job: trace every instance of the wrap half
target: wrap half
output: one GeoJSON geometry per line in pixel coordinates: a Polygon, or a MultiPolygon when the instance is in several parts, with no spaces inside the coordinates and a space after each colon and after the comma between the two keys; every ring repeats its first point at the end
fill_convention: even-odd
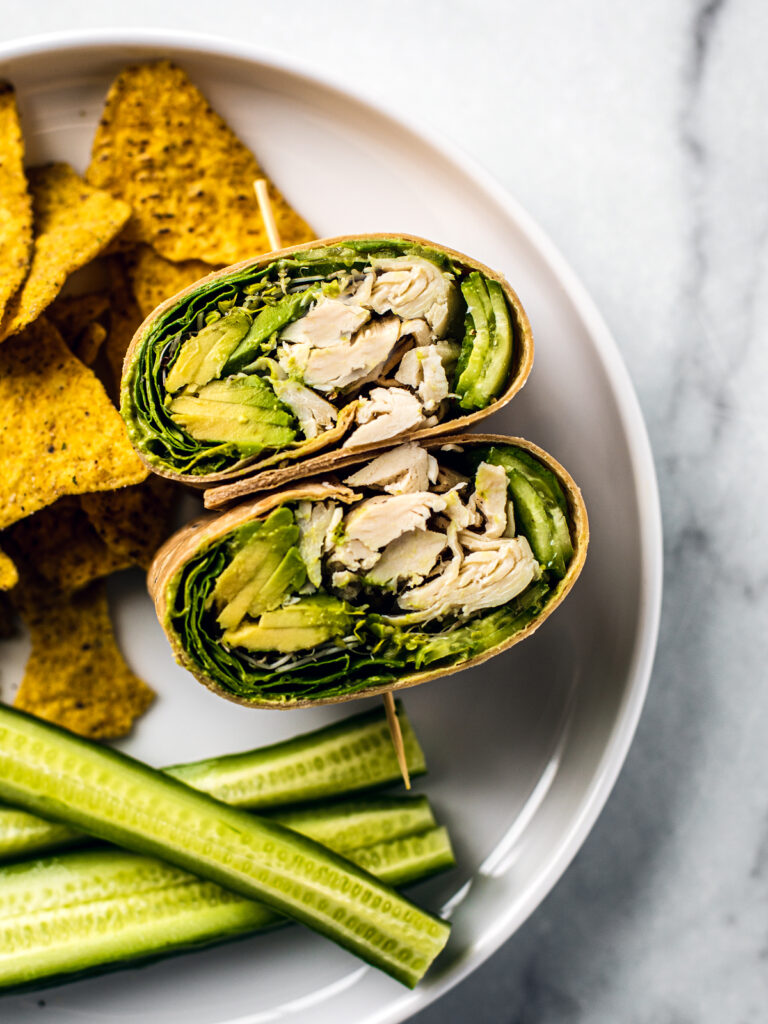
{"type": "Polygon", "coordinates": [[[188,524],[160,549],[148,577],[159,618],[179,663],[217,694],[247,706],[283,708],[330,703],[406,688],[481,663],[530,635],[569,593],[584,564],[589,534],[586,510],[578,487],[563,467],[537,446],[518,438],[474,434],[399,444],[337,479],[296,480],[293,485],[188,524]]]}
{"type": "Polygon", "coordinates": [[[274,252],[209,275],[160,305],[141,325],[126,353],[121,390],[121,411],[135,449],[154,472],[204,488],[308,457],[314,452],[369,451],[403,437],[428,437],[465,428],[504,405],[525,384],[534,356],[529,321],[514,291],[501,276],[466,256],[414,236],[374,235],[328,239],[274,252]]]}

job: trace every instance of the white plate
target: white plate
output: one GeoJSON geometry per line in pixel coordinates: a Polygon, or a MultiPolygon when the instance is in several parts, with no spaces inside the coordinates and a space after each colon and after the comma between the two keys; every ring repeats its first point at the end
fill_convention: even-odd
{"type": "MultiPolygon", "coordinates": [[[[255,152],[289,198],[322,235],[383,231],[414,232],[471,254],[507,275],[528,310],[537,342],[532,379],[511,405],[482,427],[527,436],[555,454],[581,483],[589,510],[593,538],[584,574],[566,603],[531,640],[472,672],[415,690],[404,698],[427,751],[431,774],[423,786],[455,840],[458,869],[417,889],[415,898],[435,909],[452,907],[454,930],[447,950],[425,982],[412,993],[299,927],[111,975],[0,1002],[0,1017],[17,1022],[107,1020],[131,1024],[254,1024],[267,1021],[370,1024],[401,1021],[442,994],[494,951],[538,905],[576,853],[601,809],[623,762],[642,706],[655,647],[661,592],[661,529],[653,462],[638,403],[614,342],[580,283],[530,218],[478,167],[440,142],[301,70],[229,42],[173,34],[107,33],[38,39],[0,48],[0,73],[18,87],[30,160],[64,159],[83,169],[108,83],[126,62],[163,56],[177,59],[255,152]]],[[[173,663],[138,574],[127,574],[113,592],[119,632],[130,662],[161,694],[124,749],[157,765],[237,750],[306,730],[345,712],[327,709],[282,713],[241,709],[209,694],[173,663]]],[[[3,661],[6,686],[22,671],[23,642],[3,661]]]]}

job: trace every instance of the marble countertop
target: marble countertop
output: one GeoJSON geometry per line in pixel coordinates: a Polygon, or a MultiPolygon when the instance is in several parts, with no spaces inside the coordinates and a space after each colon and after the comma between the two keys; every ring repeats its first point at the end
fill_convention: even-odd
{"type": "Polygon", "coordinates": [[[665,597],[659,650],[647,705],[625,768],[601,818],[568,872],[525,926],[469,979],[415,1019],[415,1024],[470,1021],[493,1024],[759,1024],[768,1015],[768,795],[768,699],[762,696],[768,662],[768,229],[768,7],[757,0],[617,0],[609,5],[596,0],[397,0],[371,5],[295,0],[289,5],[218,0],[215,6],[168,0],[38,2],[4,10],[0,40],[51,30],[108,26],[176,27],[227,34],[298,57],[369,97],[440,130],[487,166],[551,235],[587,286],[612,329],[635,381],[657,459],[665,526],[665,597]]]}

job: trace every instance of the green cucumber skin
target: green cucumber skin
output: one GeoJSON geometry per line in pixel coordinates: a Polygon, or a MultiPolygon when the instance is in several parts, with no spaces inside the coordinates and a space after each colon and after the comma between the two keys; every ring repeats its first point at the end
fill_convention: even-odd
{"type": "Polygon", "coordinates": [[[573,546],[567,515],[567,503],[562,490],[554,474],[539,463],[528,453],[519,449],[515,452],[492,447],[488,454],[490,463],[504,467],[508,478],[508,488],[511,493],[516,513],[538,561],[559,579],[564,577],[573,554],[573,546]]]}
{"type": "MultiPolygon", "coordinates": [[[[434,828],[436,823],[427,798],[423,796],[406,796],[402,797],[370,797],[362,799],[321,803],[310,807],[286,810],[280,809],[268,812],[272,819],[289,828],[337,850],[360,848],[434,828]]],[[[44,821],[22,811],[6,808],[0,811],[0,820],[17,818],[21,820],[21,827],[29,834],[37,821],[48,832],[70,833],[72,841],[94,843],[90,837],[44,821]]]]}
{"type": "Polygon", "coordinates": [[[472,409],[482,406],[482,399],[479,395],[479,378],[492,342],[493,324],[493,312],[482,277],[477,273],[473,273],[460,287],[467,305],[468,314],[474,331],[474,335],[466,364],[456,383],[456,391],[460,398],[460,406],[465,409],[472,409]]]}
{"type": "Polygon", "coordinates": [[[270,812],[269,816],[283,825],[339,851],[360,848],[425,831],[436,827],[435,818],[426,796],[402,796],[398,797],[373,797],[320,805],[316,807],[270,812]]]}
{"type": "Polygon", "coordinates": [[[407,985],[415,986],[448,940],[449,924],[427,913],[340,856],[274,822],[225,805],[114,750],[109,750],[7,707],[0,708],[0,797],[47,817],[59,820],[136,852],[152,855],[264,904],[324,934],[407,985]]]}
{"type": "MultiPolygon", "coordinates": [[[[286,922],[273,910],[152,858],[113,849],[102,849],[72,853],[0,869],[0,989],[7,993],[59,983],[121,967],[126,967],[245,936],[286,922]]],[[[336,848],[389,884],[403,884],[425,878],[456,864],[445,828],[433,828],[357,849],[345,848],[341,835],[336,848]]]]}
{"type": "MultiPolygon", "coordinates": [[[[320,799],[386,784],[400,779],[400,771],[384,713],[380,707],[301,736],[252,752],[227,756],[171,768],[166,771],[189,785],[234,806],[260,809],[320,799]]],[[[402,706],[397,706],[409,770],[413,776],[427,772],[424,754],[402,706]]]]}
{"type": "Polygon", "coordinates": [[[491,348],[484,368],[480,388],[488,405],[502,390],[507,377],[512,360],[513,344],[513,331],[506,298],[503,290],[497,281],[487,280],[487,287],[493,312],[494,330],[491,348]]]}
{"type": "MultiPolygon", "coordinates": [[[[383,709],[377,707],[308,733],[257,750],[170,767],[164,771],[192,787],[234,806],[262,809],[331,798],[400,780],[400,772],[383,709]]],[[[84,841],[84,834],[17,809],[0,807],[0,863],[56,850],[84,841]]],[[[398,711],[409,769],[412,777],[424,774],[426,767],[424,755],[405,711],[398,703],[398,711]]]]}

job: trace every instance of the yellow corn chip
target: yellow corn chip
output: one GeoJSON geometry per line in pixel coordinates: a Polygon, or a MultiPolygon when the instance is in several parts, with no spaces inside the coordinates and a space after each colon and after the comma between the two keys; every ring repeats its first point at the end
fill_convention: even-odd
{"type": "Polygon", "coordinates": [[[14,563],[9,556],[0,549],[0,591],[4,591],[12,589],[18,583],[18,572],[14,563]]]}
{"type": "Polygon", "coordinates": [[[82,362],[89,366],[93,364],[107,336],[107,329],[105,325],[109,323],[109,293],[105,290],[73,296],[59,296],[47,310],[46,316],[57,328],[70,349],[82,362]]]}
{"type": "Polygon", "coordinates": [[[7,304],[24,280],[28,269],[32,245],[32,205],[23,168],[24,147],[13,88],[8,83],[0,82],[0,323],[2,321],[7,304]]]}
{"type": "Polygon", "coordinates": [[[86,183],[67,164],[52,164],[29,172],[34,214],[34,246],[30,269],[22,287],[8,304],[0,330],[0,340],[16,333],[37,318],[55,298],[69,275],[97,256],[120,230],[130,214],[130,208],[124,203],[86,183]]]}
{"type": "Polygon", "coordinates": [[[149,245],[140,245],[125,259],[134,296],[141,311],[142,317],[148,316],[160,303],[211,272],[213,268],[208,264],[198,260],[191,260],[175,263],[159,255],[149,245]]]}
{"type": "Polygon", "coordinates": [[[114,395],[117,404],[119,404],[119,391],[125,354],[137,327],[143,319],[139,315],[137,320],[129,314],[113,310],[108,337],[104,348],[109,368],[110,384],[111,384],[110,393],[114,395]]]}
{"type": "Polygon", "coordinates": [[[117,646],[109,614],[104,583],[97,582],[74,596],[55,595],[49,590],[23,583],[20,588],[19,609],[30,630],[32,646],[24,677],[14,702],[16,707],[88,737],[98,739],[115,739],[129,732],[135,719],[145,711],[155,696],[151,688],[130,670],[117,646]]]}
{"type": "Polygon", "coordinates": [[[78,499],[93,528],[112,553],[113,557],[148,569],[156,551],[173,530],[172,515],[176,489],[170,481],[152,475],[143,483],[134,487],[83,495],[78,499]]]}
{"type": "Polygon", "coordinates": [[[81,589],[93,581],[134,564],[130,558],[110,548],[91,524],[90,520],[75,498],[65,498],[15,524],[10,531],[14,550],[22,556],[25,575],[62,593],[71,593],[81,589]]]}
{"type": "Polygon", "coordinates": [[[0,530],[66,495],[108,490],[141,482],[149,474],[131,447],[123,421],[93,373],[69,352],[57,330],[44,319],[39,319],[16,338],[0,346],[0,530]]]}
{"type": "Polygon", "coordinates": [[[89,366],[93,364],[107,336],[107,329],[99,323],[95,322],[88,325],[80,334],[73,348],[73,352],[85,365],[89,366]]]}
{"type": "Polygon", "coordinates": [[[70,296],[59,296],[46,311],[46,318],[53,323],[69,346],[73,350],[78,338],[92,323],[105,321],[110,305],[109,293],[105,290],[70,296]]]}
{"type": "MultiPolygon", "coordinates": [[[[258,254],[270,248],[252,184],[265,174],[254,156],[213,109],[183,71],[167,61],[127,67],[113,83],[95,136],[87,181],[128,202],[135,214],[126,229],[126,236],[135,242],[147,242],[162,256],[172,261],[202,260],[211,265],[230,264],[258,254]]],[[[270,185],[270,194],[282,243],[286,246],[315,238],[314,233],[274,186],[270,185]]]]}
{"type": "Polygon", "coordinates": [[[103,378],[108,392],[118,405],[120,385],[125,354],[134,335],[144,318],[133,296],[124,259],[116,254],[107,260],[109,279],[110,310],[108,335],[103,348],[106,371],[103,378]]]}

